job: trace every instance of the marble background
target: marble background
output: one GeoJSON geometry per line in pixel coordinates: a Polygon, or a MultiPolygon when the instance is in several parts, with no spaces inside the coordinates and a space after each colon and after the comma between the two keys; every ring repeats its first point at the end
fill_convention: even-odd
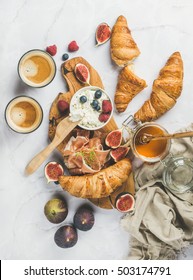
{"type": "MultiPolygon", "coordinates": [[[[168,131],[172,132],[191,123],[193,115],[193,82],[193,15],[193,1],[189,0],[113,0],[32,0],[0,0],[0,104],[0,176],[0,255],[1,259],[125,259],[129,250],[129,235],[121,229],[119,223],[122,215],[115,210],[104,210],[95,207],[95,214],[96,222],[94,228],[87,232],[79,232],[79,240],[76,246],[67,250],[62,249],[56,246],[53,239],[54,233],[61,225],[54,225],[48,222],[43,213],[44,204],[51,198],[59,194],[67,199],[69,207],[69,214],[65,222],[71,222],[75,211],[85,201],[71,196],[64,192],[59,187],[52,183],[48,185],[44,177],[43,166],[33,176],[25,177],[24,168],[31,158],[48,144],[48,139],[47,135],[49,110],[52,102],[59,92],[65,92],[67,88],[60,72],[60,66],[62,62],[62,54],[66,52],[68,43],[75,39],[80,47],[78,52],[70,54],[70,58],[77,56],[82,56],[89,61],[99,73],[102,78],[106,90],[113,98],[119,69],[111,62],[109,51],[109,42],[97,48],[95,46],[95,31],[98,24],[105,21],[112,27],[118,16],[122,14],[127,18],[130,29],[141,51],[141,55],[135,60],[135,72],[147,81],[148,87],[132,101],[125,113],[120,116],[115,113],[115,117],[119,125],[129,115],[134,113],[150,95],[152,83],[170,55],[175,51],[180,51],[184,61],[184,86],[182,94],[174,108],[158,120],[168,131]],[[25,86],[19,79],[17,72],[17,63],[22,54],[31,49],[36,48],[45,49],[47,45],[57,44],[58,52],[54,58],[57,65],[57,73],[53,82],[45,88],[36,89],[25,86]],[[4,119],[4,111],[7,103],[14,97],[19,95],[30,96],[38,100],[43,108],[44,114],[43,123],[35,132],[25,135],[15,133],[8,128],[4,119]]],[[[193,259],[193,250],[191,246],[179,259],[193,259]]],[[[58,153],[54,152],[47,161],[60,159],[58,153]]]]}

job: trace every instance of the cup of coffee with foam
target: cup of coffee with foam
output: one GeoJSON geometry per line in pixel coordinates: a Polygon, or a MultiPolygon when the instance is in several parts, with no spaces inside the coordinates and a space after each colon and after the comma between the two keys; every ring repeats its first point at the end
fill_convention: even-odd
{"type": "Polygon", "coordinates": [[[43,111],[39,103],[34,99],[30,97],[23,96],[19,96],[11,100],[6,107],[5,112],[5,119],[9,127],[16,132],[21,133],[29,133],[35,131],[40,125],[42,121],[43,117],[43,111]]]}
{"type": "Polygon", "coordinates": [[[37,87],[37,88],[46,86],[47,85],[54,79],[56,72],[56,66],[55,62],[51,56],[46,52],[42,50],[38,49],[34,49],[25,53],[20,59],[18,65],[18,72],[19,76],[24,83],[32,87],[37,87]]]}

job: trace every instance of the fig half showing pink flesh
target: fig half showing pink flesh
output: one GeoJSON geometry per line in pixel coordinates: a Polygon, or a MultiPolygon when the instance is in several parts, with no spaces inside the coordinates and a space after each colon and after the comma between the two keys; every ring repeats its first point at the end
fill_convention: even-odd
{"type": "Polygon", "coordinates": [[[132,194],[131,196],[131,194],[127,192],[122,192],[124,193],[120,193],[117,197],[115,201],[115,206],[117,210],[123,213],[126,213],[131,211],[134,210],[135,203],[135,199],[134,198],[132,194]]]}
{"type": "Polygon", "coordinates": [[[114,149],[118,148],[121,144],[123,135],[122,134],[122,129],[116,129],[118,130],[114,130],[107,134],[109,135],[106,136],[105,143],[106,145],[111,148],[114,149]]]}
{"type": "Polygon", "coordinates": [[[97,44],[95,45],[97,46],[101,45],[108,41],[110,39],[111,35],[111,29],[107,23],[103,23],[99,24],[96,30],[96,34],[95,35],[97,44]]]}
{"type": "Polygon", "coordinates": [[[121,159],[125,158],[125,157],[129,151],[130,149],[129,147],[121,146],[119,146],[119,147],[110,151],[110,155],[116,163],[117,162],[121,160],[121,159]]]}
{"type": "Polygon", "coordinates": [[[64,174],[64,170],[62,166],[57,162],[53,161],[47,163],[44,169],[46,180],[47,178],[48,183],[51,182],[57,182],[59,177],[60,176],[64,174]]]}
{"type": "Polygon", "coordinates": [[[83,83],[86,84],[90,85],[90,73],[88,67],[81,63],[77,63],[74,69],[74,71],[75,75],[78,80],[83,83]]]}

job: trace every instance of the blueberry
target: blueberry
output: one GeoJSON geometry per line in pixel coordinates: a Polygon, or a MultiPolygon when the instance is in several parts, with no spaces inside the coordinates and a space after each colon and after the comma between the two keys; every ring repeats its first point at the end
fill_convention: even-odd
{"type": "Polygon", "coordinates": [[[101,108],[99,104],[96,108],[96,111],[100,111],[101,108]]]}
{"type": "Polygon", "coordinates": [[[64,60],[66,60],[70,57],[69,56],[66,52],[64,55],[63,53],[62,60],[66,61],[64,60]]]}
{"type": "Polygon", "coordinates": [[[93,100],[91,104],[91,106],[95,109],[96,109],[98,105],[98,101],[97,100],[93,100]]]}
{"type": "Polygon", "coordinates": [[[83,95],[83,96],[80,97],[80,101],[81,103],[85,103],[87,101],[87,97],[83,95]]]}
{"type": "Polygon", "coordinates": [[[97,90],[95,93],[95,98],[98,99],[102,96],[102,91],[101,90],[97,90]]]}

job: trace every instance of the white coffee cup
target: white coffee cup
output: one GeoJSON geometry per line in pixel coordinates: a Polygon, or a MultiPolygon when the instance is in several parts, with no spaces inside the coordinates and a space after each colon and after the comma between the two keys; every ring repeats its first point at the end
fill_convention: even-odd
{"type": "Polygon", "coordinates": [[[56,72],[56,65],[52,57],[46,52],[42,50],[36,49],[26,52],[20,59],[18,65],[18,72],[19,76],[24,83],[32,87],[43,87],[47,85],[54,79],[56,72]]]}
{"type": "Polygon", "coordinates": [[[34,99],[30,97],[23,96],[19,96],[11,100],[6,107],[5,112],[5,119],[9,127],[16,132],[21,133],[29,133],[35,131],[40,125],[42,121],[43,117],[43,111],[39,103],[34,99]]]}

